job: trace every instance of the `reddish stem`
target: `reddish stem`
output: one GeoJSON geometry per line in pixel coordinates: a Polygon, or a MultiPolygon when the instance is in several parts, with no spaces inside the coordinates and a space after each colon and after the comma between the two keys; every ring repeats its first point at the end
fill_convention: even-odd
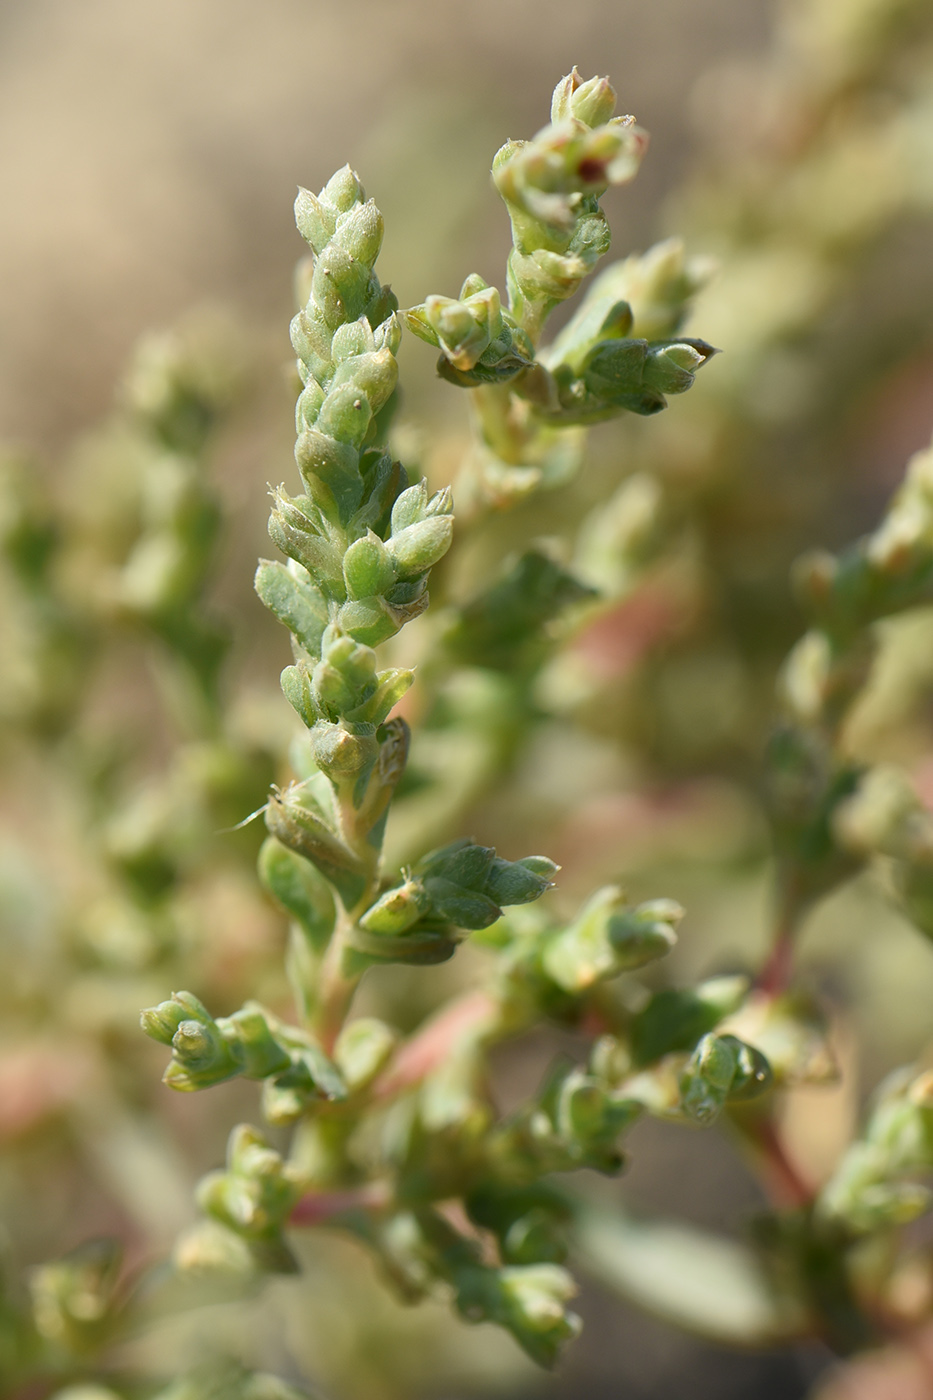
{"type": "Polygon", "coordinates": [[[386,1099],[418,1083],[443,1062],[458,1039],[474,1031],[495,1014],[497,1007],[492,997],[484,992],[478,991],[466,995],[449,1004],[420,1028],[416,1034],[399,1048],[388,1067],[373,1087],[373,1096],[377,1099],[386,1099]]]}
{"type": "Polygon", "coordinates": [[[373,1181],[360,1186],[339,1191],[325,1191],[311,1193],[300,1200],[291,1212],[290,1221],[292,1225],[312,1226],[323,1223],[342,1213],[355,1209],[378,1210],[388,1205],[391,1199],[391,1190],[387,1182],[373,1181]]]}
{"type": "Polygon", "coordinates": [[[761,991],[771,998],[777,997],[787,990],[791,980],[793,969],[794,939],[791,928],[785,925],[779,928],[773,947],[758,980],[758,985],[761,991]]]}
{"type": "Polygon", "coordinates": [[[770,1193],[779,1207],[798,1208],[809,1205],[813,1196],[813,1188],[802,1176],[795,1165],[788,1156],[772,1121],[764,1120],[749,1128],[748,1132],[752,1145],[760,1152],[770,1193]]]}

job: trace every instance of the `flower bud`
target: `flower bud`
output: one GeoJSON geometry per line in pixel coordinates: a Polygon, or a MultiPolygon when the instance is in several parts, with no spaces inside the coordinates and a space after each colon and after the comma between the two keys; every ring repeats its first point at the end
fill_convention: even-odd
{"type": "MultiPolygon", "coordinates": [[[[494,287],[485,287],[459,301],[431,294],[424,303],[424,321],[433,333],[433,339],[453,365],[464,371],[470,370],[489,346],[501,333],[503,324],[499,294],[494,287]]],[[[416,334],[423,334],[417,317],[409,322],[416,334]]]]}
{"type": "Polygon", "coordinates": [[[337,622],[342,632],[365,645],[375,647],[397,633],[408,617],[399,616],[399,611],[391,605],[381,595],[349,601],[340,608],[337,615],[337,622]]]}
{"type": "Polygon", "coordinates": [[[247,1239],[278,1240],[281,1229],[301,1191],[293,1169],[287,1167],[280,1156],[258,1131],[246,1125],[241,1125],[231,1133],[227,1171],[211,1173],[200,1182],[197,1192],[198,1203],[206,1213],[247,1239]]]}
{"type": "Polygon", "coordinates": [[[315,698],[323,716],[336,720],[354,710],[361,701],[359,692],[337,668],[326,662],[322,662],[315,666],[313,684],[315,698]]]}
{"type": "Polygon", "coordinates": [[[359,503],[360,484],[359,469],[359,452],[350,442],[338,441],[320,431],[310,430],[299,435],[295,448],[296,463],[312,499],[332,522],[338,523],[340,509],[345,509],[348,516],[359,503]]]}
{"type": "Polygon", "coordinates": [[[608,886],[594,894],[574,922],[547,942],[542,959],[544,970],[562,989],[578,995],[600,980],[644,965],[666,954],[676,941],[673,924],[683,913],[673,901],[653,901],[633,909],[626,904],[623,892],[618,886],[608,886]]]}
{"type": "Polygon", "coordinates": [[[596,128],[609,122],[615,110],[616,94],[608,79],[594,77],[580,85],[571,95],[570,104],[572,116],[592,128],[596,128]]]}
{"type": "Polygon", "coordinates": [[[541,1365],[550,1366],[556,1362],[561,1347],[579,1333],[582,1324],[580,1318],[566,1308],[566,1303],[576,1294],[576,1286],[570,1275],[558,1265],[542,1263],[528,1266],[504,1267],[498,1271],[501,1303],[497,1320],[507,1327],[531,1357],[541,1365]]]}
{"type": "Polygon", "coordinates": [[[301,235],[312,248],[315,253],[320,253],[333,234],[336,228],[336,211],[332,205],[323,202],[308,190],[299,186],[298,193],[295,203],[295,216],[296,224],[301,235]]]}
{"type": "Polygon", "coordinates": [[[363,915],[359,921],[362,927],[374,934],[399,935],[418,921],[431,905],[421,881],[409,878],[402,884],[385,892],[363,915]]]}
{"type": "Polygon", "coordinates": [[[397,580],[396,570],[384,543],[370,530],[366,535],[354,541],[344,554],[343,569],[349,598],[354,600],[387,593],[397,580]]]}
{"type": "Polygon", "coordinates": [[[152,1038],[166,1045],[171,1045],[173,1038],[183,1020],[192,1020],[207,1024],[212,1021],[210,1014],[200,1001],[193,994],[184,991],[172,995],[171,999],[141,1013],[140,1020],[143,1031],[152,1038]]]}
{"type": "Polygon", "coordinates": [[[335,366],[346,360],[374,352],[375,344],[373,332],[365,316],[361,316],[358,320],[341,326],[334,333],[330,346],[330,354],[335,366]]]}
{"type": "Polygon", "coordinates": [[[292,499],[281,490],[276,493],[275,506],[269,517],[268,532],[273,541],[282,551],[308,571],[317,584],[331,596],[336,596],[342,601],[345,591],[341,559],[334,547],[321,537],[314,524],[292,499]]]}
{"type": "Polygon", "coordinates": [[[303,785],[293,784],[282,793],[274,789],[270,795],[265,817],[267,828],[286,848],[309,859],[329,877],[332,870],[357,871],[358,859],[347,849],[311,802],[303,785]]]}
{"type": "Polygon", "coordinates": [[[719,1116],[729,1096],[736,1070],[736,1052],[729,1040],[709,1034],[701,1038],[681,1079],[681,1106],[685,1114],[699,1124],[707,1126],[719,1116]]]}
{"type": "Polygon", "coordinates": [[[365,200],[365,193],[359,178],[347,163],[330,178],[321,193],[321,199],[340,213],[345,213],[365,200]]]}
{"type": "Polygon", "coordinates": [[[712,347],[706,347],[704,342],[689,343],[685,342],[676,342],[670,345],[649,346],[644,365],[643,377],[646,384],[664,394],[675,394],[684,392],[692,386],[696,372],[713,353],[712,347]]]}
{"type": "Polygon", "coordinates": [[[383,217],[372,199],[357,205],[342,218],[338,220],[333,240],[336,245],[344,250],[364,267],[371,270],[379,254],[384,234],[383,217]]]}
{"type": "Polygon", "coordinates": [[[329,391],[321,407],[317,421],[317,428],[324,434],[343,443],[351,444],[357,448],[361,446],[369,430],[373,415],[373,407],[369,399],[359,386],[352,382],[342,382],[329,391]]]}
{"type": "Polygon", "coordinates": [[[229,1038],[223,1034],[220,1025],[209,1018],[207,1022],[200,1020],[182,1020],[172,1040],[173,1057],[163,1077],[163,1082],[169,1087],[182,1092],[190,1092],[215,1085],[237,1075],[242,1071],[243,1059],[241,1050],[233,1037],[229,1038]]]}
{"type": "Polygon", "coordinates": [[[755,1047],[745,1043],[735,1037],[727,1035],[719,1038],[730,1044],[735,1052],[736,1058],[735,1072],[728,1096],[730,1101],[745,1101],[756,1097],[765,1092],[772,1086],[774,1078],[770,1064],[763,1054],[755,1047]]]}
{"type": "Polygon", "coordinates": [[[96,1240],[80,1246],[56,1261],[41,1265],[31,1271],[29,1282],[32,1305],[32,1320],[39,1335],[43,1340],[76,1356],[97,1350],[103,1342],[113,1319],[121,1260],[120,1246],[114,1241],[96,1240]]]}
{"type": "Polygon", "coordinates": [[[335,781],[359,775],[370,769],[378,754],[378,742],[374,735],[354,735],[338,724],[322,724],[316,726],[311,735],[311,744],[314,761],[323,773],[335,781]]]}
{"type": "Polygon", "coordinates": [[[398,535],[409,526],[420,521],[426,517],[428,496],[426,478],[401,492],[393,505],[391,515],[391,535],[398,535]]]}
{"type": "Polygon", "coordinates": [[[556,864],[543,857],[529,857],[515,863],[498,858],[494,860],[485,884],[485,892],[500,905],[518,905],[534,901],[554,886],[551,877],[559,868],[556,864]]]}
{"type": "Polygon", "coordinates": [[[376,323],[373,335],[374,343],[373,348],[377,351],[388,349],[394,356],[397,352],[401,342],[401,325],[397,316],[394,311],[382,320],[378,320],[378,313],[371,308],[369,314],[374,316],[376,323]]]}
{"type": "Polygon", "coordinates": [[[666,955],[676,943],[676,927],[682,918],[685,910],[675,901],[666,899],[657,899],[640,904],[609,923],[608,934],[619,970],[632,970],[666,955]]]}
{"type": "Polygon", "coordinates": [[[452,539],[453,519],[448,515],[434,515],[409,526],[388,540],[387,548],[401,579],[413,578],[425,572],[440,560],[448,550],[452,539]]]}
{"type": "Polygon", "coordinates": [[[575,67],[571,73],[562,79],[554,89],[551,106],[551,122],[555,124],[576,119],[591,127],[604,125],[612,118],[616,103],[616,94],[607,78],[594,77],[584,82],[575,67]]]}
{"type": "Polygon", "coordinates": [[[204,1274],[225,1273],[244,1278],[255,1272],[256,1261],[247,1244],[235,1233],[212,1220],[204,1220],[182,1234],[176,1242],[172,1254],[172,1264],[182,1274],[204,1274]]]}

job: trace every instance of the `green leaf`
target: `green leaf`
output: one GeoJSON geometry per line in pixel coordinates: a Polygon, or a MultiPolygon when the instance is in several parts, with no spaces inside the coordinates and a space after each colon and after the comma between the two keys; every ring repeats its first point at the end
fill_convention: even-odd
{"type": "Polygon", "coordinates": [[[692,1050],[702,1036],[716,1027],[720,1021],[737,1010],[748,990],[748,979],[743,976],[713,978],[694,989],[666,990],[656,994],[633,1021],[632,1046],[635,1063],[640,1066],[651,1064],[670,1052],[692,1050]]]}
{"type": "Polygon", "coordinates": [[[657,1317],[708,1340],[725,1345],[767,1347],[804,1332],[804,1321],[775,1296],[764,1270],[753,1251],[738,1242],[681,1225],[633,1219],[622,1212],[584,1206],[577,1217],[574,1237],[576,1254],[588,1272],[610,1288],[657,1317]]]}
{"type": "Polygon", "coordinates": [[[258,863],[259,876],[264,887],[280,906],[299,922],[307,937],[314,947],[320,950],[326,947],[334,927],[335,909],[332,894],[325,879],[310,861],[286,847],[273,836],[269,836],[261,847],[258,863]]]}

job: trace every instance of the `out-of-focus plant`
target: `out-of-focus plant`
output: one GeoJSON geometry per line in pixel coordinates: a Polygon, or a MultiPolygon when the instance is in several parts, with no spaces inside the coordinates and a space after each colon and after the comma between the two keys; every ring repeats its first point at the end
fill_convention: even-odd
{"type": "MultiPolygon", "coordinates": [[[[9,792],[22,810],[21,827],[4,839],[1,886],[4,1036],[0,1056],[6,1207],[15,1212],[34,1200],[37,1180],[66,1203],[82,1177],[97,1177],[112,1202],[103,1220],[126,1222],[122,1232],[167,1242],[182,1217],[188,1170],[152,1123],[136,1029],[139,1000],[197,961],[202,944],[196,913],[203,883],[228,878],[255,853],[256,842],[222,842],[216,833],[260,800],[271,770],[270,757],[225,709],[218,676],[228,642],[205,597],[221,514],[208,473],[211,452],[243,382],[241,357],[227,327],[205,319],[141,343],[110,421],[81,445],[62,483],[44,483],[35,465],[13,457],[3,464],[2,554],[6,659],[0,697],[9,792]],[[163,702],[135,713],[147,674],[158,681],[163,702]],[[130,707],[101,712],[101,695],[118,689],[133,698],[130,707]],[[158,747],[171,742],[172,761],[159,764],[158,747]]],[[[6,1279],[0,1386],[11,1395],[31,1376],[36,1384],[83,1373],[112,1341],[128,1295],[118,1248],[94,1243],[34,1272],[27,1291],[6,1279]]],[[[48,1222],[34,1211],[23,1244],[31,1252],[68,1223],[52,1211],[48,1222]]]]}
{"type": "MultiPolygon", "coordinates": [[[[635,1016],[606,992],[606,983],[667,953],[681,910],[669,899],[631,906],[615,886],[598,891],[569,923],[512,920],[503,910],[536,902],[550,887],[558,866],[541,855],[508,861],[486,846],[462,839],[419,856],[396,873],[380,865],[383,833],[408,752],[409,726],[391,713],[415,678],[408,668],[378,669],[377,650],[427,607],[427,575],[449,549],[453,524],[451,491],[412,482],[384,444],[396,386],[400,331],[394,299],[373,272],[382,239],[382,217],[347,167],[316,196],[302,190],[295,207],[299,229],[311,247],[307,302],[291,325],[301,379],[296,456],[306,493],[275,492],[269,534],[290,562],[261,562],[255,583],[261,598],[292,633],[295,663],[282,673],[282,690],[308,729],[297,781],[270,795],[260,873],[271,894],[293,917],[289,970],[303,1024],[289,1025],[254,1001],[218,1020],[187,991],[144,1013],[143,1028],[174,1051],[165,1082],[181,1091],[204,1088],[238,1075],[263,1081],[266,1120],[296,1126],[285,1158],[254,1127],[240,1126],[231,1138],[226,1170],[202,1181],[198,1198],[210,1222],[180,1247],[187,1269],[222,1252],[260,1269],[290,1269],[286,1227],[327,1221],[364,1238],[404,1296],[448,1295],[463,1317],[506,1327],[535,1360],[550,1365],[577,1327],[561,1229],[571,1209],[547,1178],[584,1165],[613,1174],[623,1165],[616,1139],[651,1105],[660,1061],[669,1082],[663,1110],[710,1122],[729,1098],[755,1096],[770,1082],[766,1060],[742,1041],[711,1034],[745,1000],[745,979],[719,979],[686,996],[691,1011],[651,1003],[635,1016]],[[444,962],[469,932],[493,951],[487,988],[439,1009],[401,1045],[394,1027],[374,1018],[348,1019],[356,985],[369,966],[444,962]],[[488,1053],[498,1041],[534,1026],[542,1016],[604,1032],[583,1062],[558,1063],[531,1101],[502,1117],[488,1092],[488,1053]],[[632,1060],[611,1032],[624,1024],[638,1043],[632,1060]]],[[[530,142],[508,144],[495,160],[494,177],[513,218],[508,310],[480,277],[469,277],[457,301],[434,297],[407,313],[408,325],[441,348],[441,375],[478,392],[487,423],[511,421],[523,442],[627,411],[652,414],[665,406],[664,392],[684,392],[712,351],[703,341],[639,337],[623,281],[606,273],[554,345],[538,354],[536,344],[549,310],[572,293],[609,243],[598,200],[609,184],[632,176],[645,139],[629,118],[614,118],[615,95],[605,79],[583,83],[574,71],[555,90],[551,124],[530,142]]],[[[592,591],[540,554],[527,556],[495,596],[464,607],[449,629],[449,663],[514,664],[539,649],[549,619],[592,591]]]]}
{"type": "MultiPolygon", "coordinates": [[[[324,1226],[363,1243],[398,1296],[445,1300],[467,1322],[494,1321],[547,1366],[578,1328],[565,1256],[656,1315],[716,1341],[748,1347],[818,1337],[841,1356],[879,1344],[920,1322],[933,1294],[928,1252],[917,1229],[933,1164],[929,1074],[923,1055],[876,1090],[860,1133],[819,1181],[797,1163],[782,1117],[797,1088],[835,1080],[832,1013],[798,972],[794,951],[812,911],[855,877],[874,871],[891,902],[926,933],[933,922],[932,821],[891,739],[909,702],[890,695],[909,624],[922,632],[933,574],[933,454],[918,455],[879,527],[847,550],[804,557],[794,576],[809,630],[782,661],[798,625],[786,570],[801,548],[845,538],[835,505],[855,406],[924,344],[917,294],[887,279],[883,306],[868,293],[895,231],[930,207],[928,9],[914,0],[809,0],[786,20],[778,56],[745,88],[733,74],[717,91],[720,144],[677,203],[677,222],[719,260],[689,258],[675,239],[606,268],[550,342],[548,316],[576,292],[609,245],[601,195],[636,172],[646,141],[604,80],[569,75],[555,91],[549,127],[497,155],[492,174],[513,223],[504,295],[478,274],[403,314],[375,274],[382,220],[348,168],[295,206],[309,248],[292,335],[302,384],[296,413],[302,494],[276,490],[269,534],[288,562],[262,561],[256,590],[293,636],[282,688],[306,728],[289,750],[294,778],[268,797],[260,880],[290,921],[286,966],[296,1017],[272,958],[233,978],[190,933],[189,889],[217,852],[210,833],[249,812],[264,760],[238,737],[217,682],[223,643],[201,600],[217,513],[202,472],[208,425],[223,396],[177,347],[150,347],[130,389],[131,413],[92,459],[137,463],[107,495],[110,517],[55,513],[20,472],[3,519],[19,659],[4,706],[19,734],[47,735],[89,821],[88,865],[104,873],[69,939],[60,980],[77,976],[80,1035],[108,1107],[81,1140],[91,1156],[135,1144],[113,1173],[137,1221],[165,1240],[139,1207],[141,1147],[149,1143],[147,1184],[179,1182],[144,1130],[125,1010],[136,989],[191,985],[143,1014],[144,1029],[173,1051],[165,1082],[186,1092],[233,1080],[259,1081],[266,1128],[234,1128],[225,1165],[197,1187],[203,1220],[177,1240],[171,1271],[127,1279],[112,1248],[93,1245],[33,1271],[29,1302],[13,1286],[0,1318],[12,1394],[31,1377],[78,1397],[293,1396],[287,1384],[225,1363],[172,1383],[139,1379],[127,1340],[145,1324],[208,1298],[253,1295],[266,1275],[300,1269],[324,1226]],[[715,774],[746,817],[741,858],[773,870],[774,928],[768,953],[684,988],[663,976],[681,907],[671,898],[628,899],[614,882],[572,907],[544,856],[507,860],[462,833],[503,830],[534,807],[533,767],[557,773],[535,832],[579,794],[558,760],[583,738],[626,755],[643,823],[715,774]],[[622,1212],[566,1175],[583,1166],[611,1176],[623,1167],[619,1138],[644,1117],[724,1129],[743,1153],[769,1202],[744,1242],[622,1212]],[[83,687],[117,634],[157,648],[167,712],[185,742],[168,778],[134,790],[121,754],[73,744],[63,691],[83,687]],[[438,351],[442,390],[467,389],[474,430],[452,496],[442,477],[433,491],[395,459],[396,358],[402,323],[438,351]],[[571,1046],[530,1097],[501,1112],[499,1076],[509,1042],[547,1026],[571,1046]],[[681,331],[696,302],[701,329],[726,350],[692,394],[646,425],[711,357],[710,344],[681,331]],[[407,1006],[380,967],[422,964],[407,1006]],[[736,132],[724,104],[738,83],[747,118],[736,132]]],[[[26,1031],[61,1026],[62,987],[31,990],[26,1031]]],[[[642,889],[660,888],[650,852],[614,856],[642,889]]]]}

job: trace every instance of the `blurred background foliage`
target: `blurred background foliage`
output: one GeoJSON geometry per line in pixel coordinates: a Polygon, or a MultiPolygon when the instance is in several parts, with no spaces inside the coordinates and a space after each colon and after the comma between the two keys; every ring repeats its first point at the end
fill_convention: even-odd
{"type": "MultiPolygon", "coordinates": [[[[0,1305],[0,1394],[24,1398],[31,1351],[51,1352],[65,1381],[100,1340],[117,1265],[93,1254],[76,1316],[56,1303],[56,1277],[35,1268],[98,1236],[121,1239],[129,1272],[166,1250],[192,1215],[192,1183],[220,1159],[229,1122],[255,1115],[255,1090],[236,1081],[193,1101],[161,1087],[162,1055],[137,1032],[138,1010],[184,984],[225,1012],[250,994],[281,1005],[283,928],[253,876],[259,829],[225,832],[260,804],[294,733],[277,685],[283,639],[250,590],[255,555],[267,552],[265,483],[282,479],[291,455],[290,268],[299,249],[288,208],[296,181],[315,188],[348,159],[385,212],[381,267],[405,307],[432,291],[454,295],[467,271],[498,278],[509,230],[485,171],[502,138],[537,130],[552,83],[571,64],[608,74],[653,143],[638,183],[606,197],[616,257],[675,233],[718,266],[688,326],[725,351],[662,417],[603,425],[592,432],[586,471],[468,529],[437,584],[437,602],[469,596],[491,562],[541,537],[560,541],[624,480],[616,518],[630,548],[620,575],[618,536],[588,546],[619,601],[520,677],[468,669],[452,682],[432,672],[433,619],[413,624],[405,658],[424,661],[411,713],[426,721],[390,837],[403,852],[468,832],[505,849],[545,849],[564,866],[556,906],[568,913],[597,882],[622,880],[634,898],[673,895],[689,909],[680,944],[660,975],[670,983],[758,966],[769,942],[770,863],[759,776],[780,661],[804,627],[787,578],[803,549],[839,546],[870,528],[932,423],[933,23],[924,0],[816,0],[625,3],[480,0],[468,7],[315,0],[167,0],[156,10],[115,0],[9,0],[0,10],[0,147],[5,195],[0,241],[0,418],[9,448],[0,492],[3,794],[0,857],[0,1190],[8,1296],[0,1305]],[[159,418],[168,387],[192,406],[182,425],[159,418]]],[[[385,1295],[354,1246],[318,1234],[301,1246],[305,1273],[246,1303],[220,1303],[123,1345],[115,1363],[169,1377],[212,1353],[350,1397],[802,1396],[824,1363],[823,1354],[738,1356],[675,1332],[594,1285],[582,1297],[586,1331],[556,1378],[539,1378],[504,1336],[465,1330],[432,1305],[404,1311],[385,1295]]],[[[830,1009],[840,1082],[788,1092],[781,1115],[785,1147],[806,1180],[825,1181],[849,1138],[866,1092],[928,1041],[933,958],[878,885],[861,876],[816,908],[802,932],[801,973],[830,1009]]],[[[629,1205],[738,1235],[760,1191],[726,1138],[646,1122],[634,1132],[632,1172],[601,1190],[629,1205]]],[[[849,736],[859,757],[906,767],[922,799],[933,804],[933,616],[922,608],[887,626],[883,662],[849,736]]],[[[431,352],[405,338],[398,448],[438,486],[462,474],[470,443],[466,397],[435,380],[431,352]]],[[[364,996],[404,1027],[472,976],[469,952],[444,969],[387,969],[364,996]]],[[[502,1056],[504,1100],[527,1095],[556,1044],[542,1032],[502,1056]]],[[[217,1394],[265,1395],[230,1373],[217,1394]]],[[[914,1316],[930,1311],[929,1267],[921,1292],[914,1316]]]]}

